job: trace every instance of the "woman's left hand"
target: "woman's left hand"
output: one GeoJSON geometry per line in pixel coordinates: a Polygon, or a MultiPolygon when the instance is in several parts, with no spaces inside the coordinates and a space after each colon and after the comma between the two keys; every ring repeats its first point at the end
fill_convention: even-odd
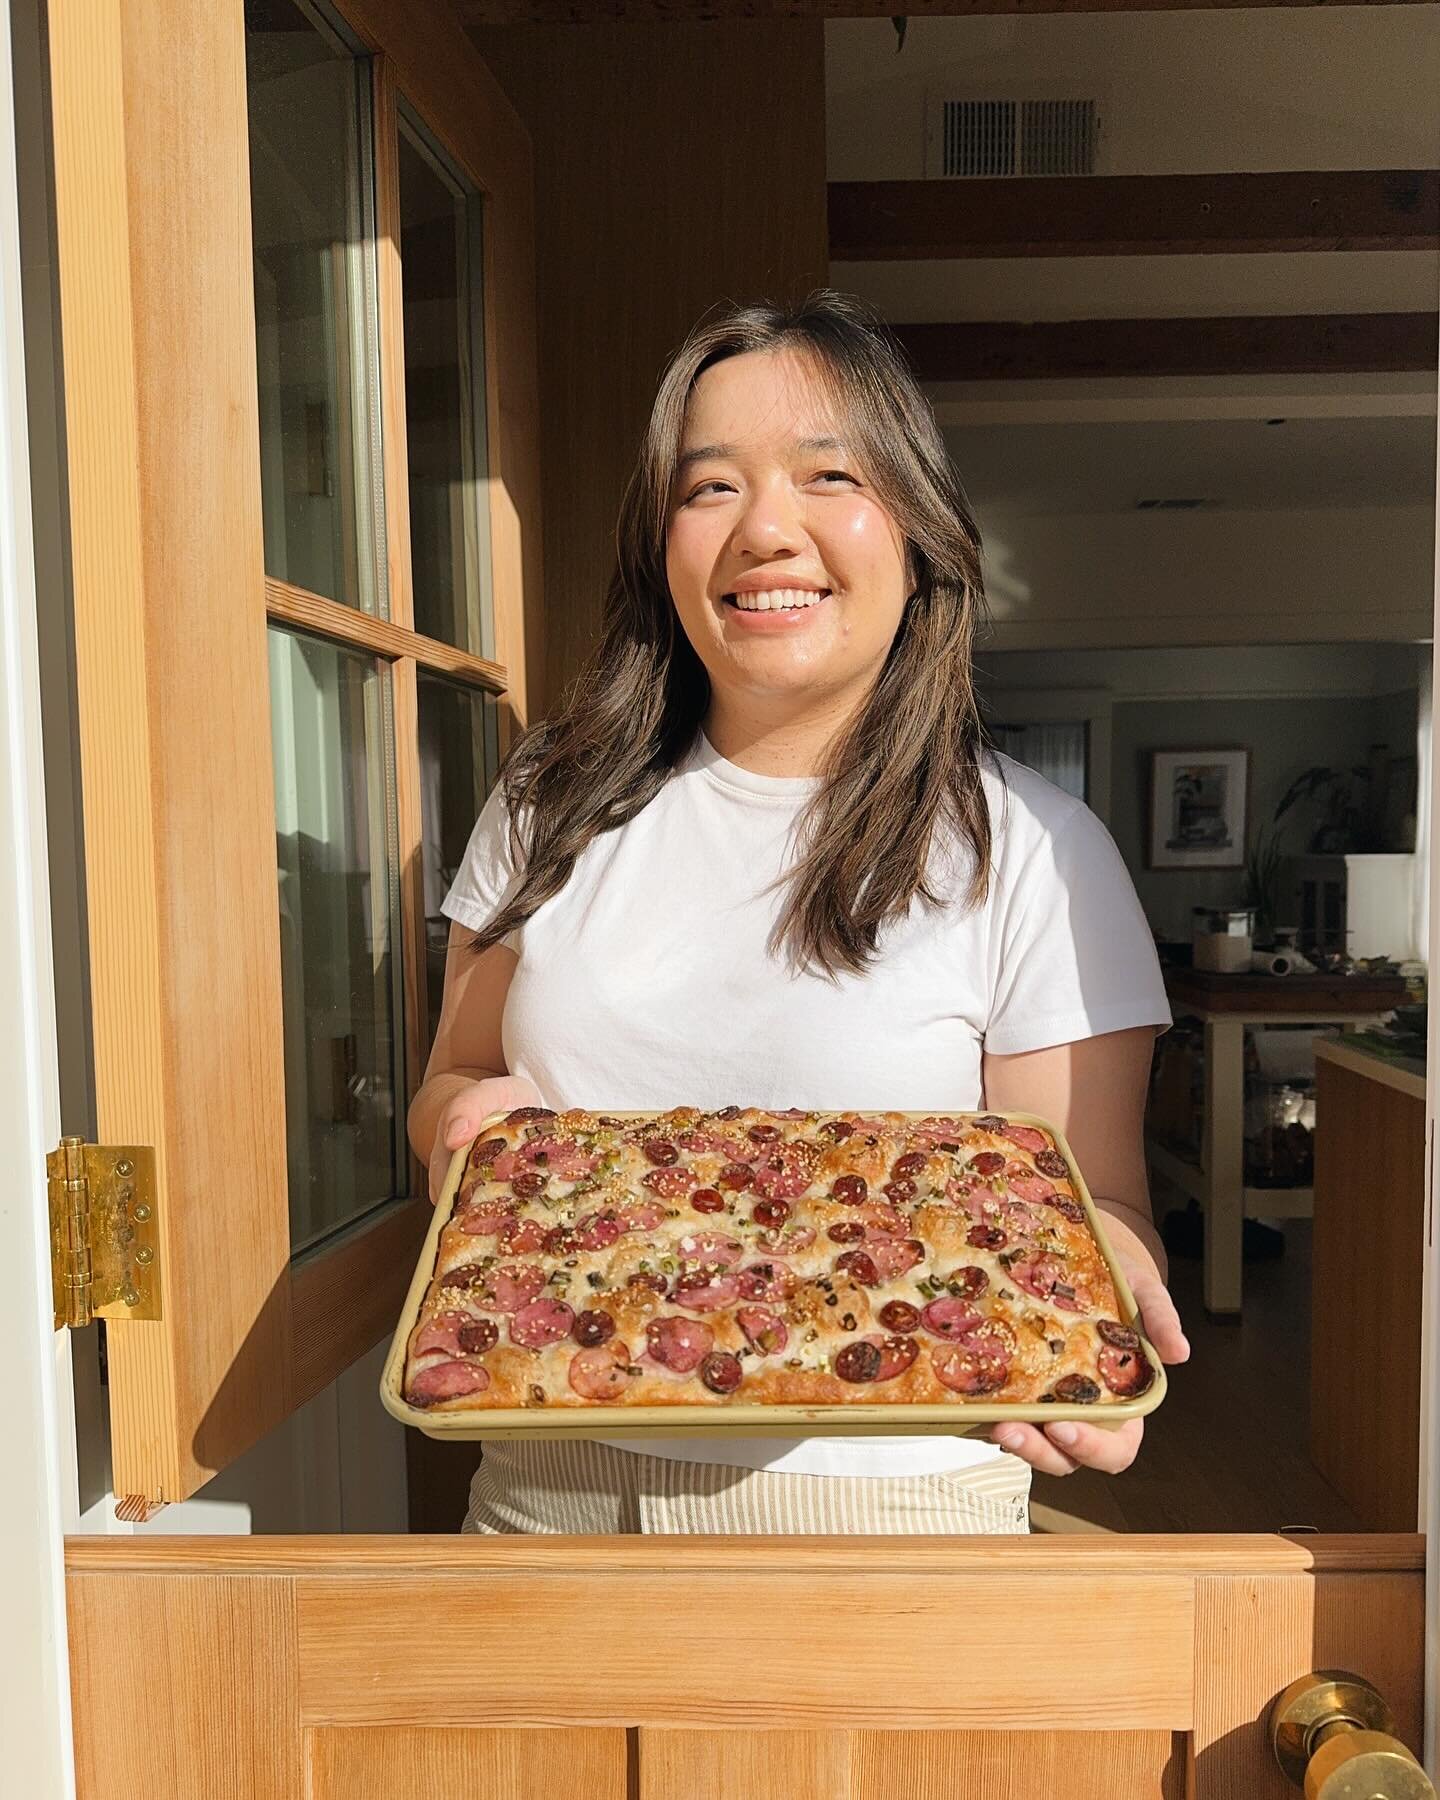
{"type": "MultiPolygon", "coordinates": [[[[1060,1422],[1041,1428],[1025,1423],[999,1423],[991,1430],[991,1440],[1044,1474],[1064,1476],[1083,1466],[1115,1475],[1130,1466],[1138,1453],[1144,1434],[1144,1419],[1128,1420],[1116,1429],[1104,1429],[1082,1423],[1060,1422]]],[[[1176,1308],[1158,1273],[1122,1259],[1122,1266],[1138,1305],[1140,1327],[1164,1364],[1180,1364],[1189,1359],[1190,1346],[1184,1334],[1176,1308]]]]}

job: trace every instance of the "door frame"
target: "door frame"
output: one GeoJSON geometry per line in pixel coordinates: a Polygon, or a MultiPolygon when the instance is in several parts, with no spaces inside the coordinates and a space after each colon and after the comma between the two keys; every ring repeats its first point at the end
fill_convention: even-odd
{"type": "Polygon", "coordinates": [[[38,638],[22,307],[12,14],[0,9],[0,320],[0,603],[0,660],[7,703],[0,707],[0,1081],[0,1140],[8,1144],[11,1173],[0,1207],[0,1255],[9,1274],[9,1304],[0,1309],[0,1364],[13,1373],[0,1387],[0,1432],[10,1463],[0,1490],[0,1542],[6,1552],[6,1597],[13,1628],[0,1638],[0,1711],[9,1777],[36,1800],[69,1800],[74,1788],[62,1535],[75,1518],[77,1490],[69,1334],[53,1330],[45,1156],[59,1138],[60,1099],[41,724],[38,638]]]}
{"type": "MultiPolygon", "coordinates": [[[[60,1104],[41,723],[20,268],[14,67],[16,54],[8,9],[0,14],[0,319],[0,607],[0,665],[8,698],[0,740],[0,1052],[8,1079],[0,1081],[0,1127],[15,1171],[0,1204],[0,1257],[10,1276],[9,1305],[0,1309],[0,1359],[16,1378],[0,1384],[0,1439],[11,1453],[10,1471],[0,1487],[0,1543],[7,1549],[6,1591],[13,1629],[0,1646],[0,1721],[7,1725],[7,1771],[33,1800],[72,1800],[74,1777],[62,1554],[64,1534],[79,1522],[69,1335],[52,1327],[44,1156],[60,1134],[60,1104]]],[[[1433,1253],[1437,1171],[1431,1155],[1422,1420],[1429,1454],[1440,1378],[1436,1323],[1440,1316],[1440,1258],[1433,1253]]],[[[1425,1761],[1434,1768],[1440,1713],[1440,1556],[1427,1558],[1425,1761]]],[[[1432,1017],[1426,1127],[1433,1148],[1440,1024],[1432,1017]]],[[[1429,1543],[1440,1543],[1440,1482],[1431,1480],[1422,1507],[1429,1543]]],[[[1431,893],[1440,897],[1440,858],[1431,832],[1431,893]]],[[[1432,761],[1432,820],[1440,795],[1432,761]]],[[[1437,566],[1437,622],[1440,618],[1440,570],[1437,566]]]]}

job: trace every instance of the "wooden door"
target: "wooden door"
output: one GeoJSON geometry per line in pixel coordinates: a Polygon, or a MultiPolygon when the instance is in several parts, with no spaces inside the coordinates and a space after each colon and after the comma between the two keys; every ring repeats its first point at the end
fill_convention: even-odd
{"type": "Polygon", "coordinates": [[[106,1318],[113,1489],[132,1519],[191,1494],[389,1333],[430,1212],[403,1125],[427,1052],[427,976],[436,973],[438,904],[510,732],[539,699],[540,540],[532,168],[526,131],[442,0],[81,1],[51,12],[48,36],[94,1080],[93,1117],[63,1128],[155,1150],[160,1318],[106,1318]]]}
{"type": "Polygon", "coordinates": [[[1272,1763],[1262,1721],[1272,1699],[1295,1677],[1317,1667],[1347,1667],[1370,1678],[1392,1705],[1403,1738],[1420,1744],[1424,1598],[1422,1541],[1415,1536],[1126,1538],[1017,1539],[72,1539],[67,1554],[78,1800],[135,1800],[203,1793],[211,1800],[432,1800],[437,1794],[582,1796],[592,1800],[944,1800],[983,1793],[990,1800],[1280,1800],[1292,1793],[1272,1763]]]}

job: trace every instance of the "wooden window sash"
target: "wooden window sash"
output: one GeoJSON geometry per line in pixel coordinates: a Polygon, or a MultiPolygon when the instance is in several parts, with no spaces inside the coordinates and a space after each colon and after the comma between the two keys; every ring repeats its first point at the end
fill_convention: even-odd
{"type": "Polygon", "coordinates": [[[512,693],[509,671],[499,663],[481,658],[405,627],[268,576],[265,581],[266,614],[272,622],[374,654],[390,662],[407,659],[447,679],[502,697],[512,693]]]}
{"type": "Polygon", "coordinates": [[[542,664],[532,171],[527,134],[457,22],[438,0],[360,0],[341,9],[375,61],[386,560],[391,617],[384,621],[264,576],[249,208],[234,203],[250,184],[242,8],[76,0],[51,18],[50,52],[97,1116],[101,1139],[156,1147],[164,1318],[108,1327],[114,1490],[140,1504],[184,1498],[322,1388],[393,1325],[429,1206],[399,1197],[297,1260],[290,1253],[266,621],[369,651],[388,664],[395,718],[407,1084],[413,1092],[425,1030],[417,684],[422,668],[497,698],[507,739],[537,698],[542,664]],[[394,126],[398,91],[484,195],[495,661],[475,657],[414,632],[410,586],[394,126]]]}

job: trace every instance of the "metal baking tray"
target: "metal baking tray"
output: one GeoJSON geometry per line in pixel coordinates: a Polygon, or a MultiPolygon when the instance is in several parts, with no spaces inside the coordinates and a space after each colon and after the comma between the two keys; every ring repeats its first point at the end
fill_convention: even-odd
{"type": "MultiPolygon", "coordinates": [[[[756,1404],[494,1408],[437,1413],[409,1404],[402,1393],[407,1347],[434,1276],[440,1237],[451,1216],[471,1147],[508,1114],[491,1114],[472,1139],[455,1152],[428,1231],[381,1376],[380,1396],[385,1409],[401,1422],[441,1441],[615,1437],[846,1436],[930,1434],[960,1437],[1007,1419],[1046,1424],[1071,1419],[1111,1429],[1158,1408],[1167,1389],[1164,1365],[1143,1332],[1140,1340],[1155,1370],[1155,1380],[1144,1396],[1103,1405],[975,1402],[789,1406],[756,1404]]],[[[1120,1322],[1139,1332],[1138,1307],[1109,1243],[1096,1208],[1066,1140],[1052,1123],[1034,1114],[1006,1110],[1006,1119],[1047,1131],[1070,1166],[1072,1182],[1114,1284],[1120,1322]]],[[[631,1120],[658,1116],[656,1111],[615,1111],[608,1116],[631,1120]]],[[[934,1109],[901,1114],[917,1120],[934,1115],[934,1109]]],[[[959,1121],[984,1114],[955,1114],[959,1121]]]]}

